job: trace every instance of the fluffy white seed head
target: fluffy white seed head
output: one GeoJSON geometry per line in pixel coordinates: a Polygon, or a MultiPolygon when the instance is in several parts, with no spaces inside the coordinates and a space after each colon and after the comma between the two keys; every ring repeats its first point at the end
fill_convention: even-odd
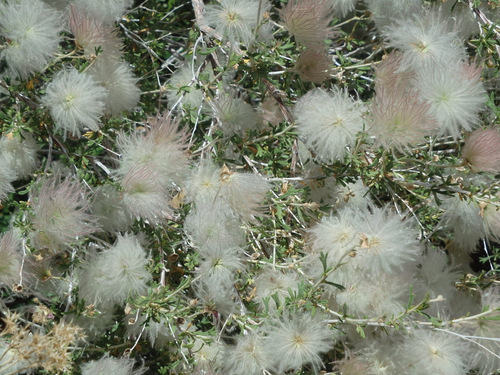
{"type": "MultiPolygon", "coordinates": [[[[317,256],[322,253],[327,256],[327,266],[333,268],[338,267],[341,262],[344,262],[349,253],[351,253],[360,242],[360,234],[357,223],[356,211],[347,207],[339,211],[336,215],[324,216],[321,221],[314,226],[310,231],[311,235],[311,252],[317,256]]],[[[314,273],[320,274],[324,269],[316,269],[314,273]]],[[[315,264],[319,267],[321,263],[315,259],[315,264]]]]}
{"type": "Polygon", "coordinates": [[[415,228],[411,219],[404,218],[386,208],[371,207],[370,211],[367,209],[358,212],[358,217],[355,222],[357,227],[361,234],[361,242],[356,248],[356,256],[352,259],[352,263],[368,274],[381,276],[379,275],[390,274],[403,269],[419,256],[423,250],[417,239],[419,233],[415,228]]]}
{"type": "Polygon", "coordinates": [[[15,191],[13,185],[12,187],[12,182],[17,179],[17,174],[15,170],[11,166],[6,157],[0,154],[0,200],[7,198],[8,194],[15,191]]]}
{"type": "Polygon", "coordinates": [[[120,183],[123,189],[123,203],[134,217],[138,217],[149,221],[155,223],[170,216],[172,212],[169,203],[170,203],[169,192],[164,184],[163,178],[160,173],[156,172],[153,166],[149,164],[138,164],[127,171],[120,179],[120,183]]]}
{"type": "MultiPolygon", "coordinates": [[[[197,365],[199,369],[205,368],[209,369],[213,365],[220,361],[224,353],[224,347],[221,341],[211,341],[206,342],[204,339],[196,338],[194,341],[192,350],[193,356],[197,365]]],[[[211,338],[209,335],[209,341],[211,338]]],[[[208,375],[211,373],[205,373],[208,375]]]]}
{"type": "Polygon", "coordinates": [[[344,308],[351,314],[361,317],[367,315],[367,311],[372,316],[390,318],[405,311],[404,303],[407,303],[410,288],[409,284],[403,275],[388,274],[378,278],[365,277],[358,271],[345,271],[351,273],[344,276],[344,280],[342,284],[345,288],[343,291],[333,287],[328,289],[329,294],[334,296],[335,301],[340,308],[344,308]]]}
{"type": "MultiPolygon", "coordinates": [[[[85,336],[86,341],[94,342],[102,338],[102,336],[106,331],[110,330],[115,322],[114,306],[108,306],[94,305],[91,309],[92,315],[88,314],[84,315],[74,316],[71,320],[72,323],[80,327],[84,330],[86,337],[85,336]]],[[[68,286],[66,287],[65,294],[67,295],[68,286]]]]}
{"type": "Polygon", "coordinates": [[[35,245],[39,248],[46,248],[52,251],[58,251],[61,246],[68,245],[74,242],[79,238],[95,232],[98,228],[95,218],[89,212],[90,205],[87,193],[83,187],[78,181],[68,178],[61,180],[60,176],[55,176],[41,181],[41,185],[31,191],[30,199],[33,212],[33,224],[35,231],[31,234],[35,245]]]}
{"type": "Polygon", "coordinates": [[[196,274],[201,276],[200,281],[209,285],[217,285],[223,287],[229,288],[233,285],[237,272],[245,270],[245,264],[241,256],[242,252],[242,249],[237,247],[230,247],[228,248],[219,248],[205,249],[201,253],[201,260],[198,268],[196,274]]]}
{"type": "Polygon", "coordinates": [[[478,112],[483,108],[486,98],[484,88],[480,78],[480,69],[476,69],[473,65],[459,61],[450,63],[445,66],[434,66],[420,70],[415,78],[414,85],[419,91],[421,99],[430,105],[430,113],[436,118],[438,125],[436,131],[438,135],[451,135],[456,139],[460,137],[462,130],[471,131],[479,122],[478,112]]]}
{"type": "Polygon", "coordinates": [[[462,157],[473,172],[485,171],[486,172],[500,172],[500,133],[498,127],[491,127],[478,129],[471,133],[466,137],[464,146],[462,150],[462,157]]]}
{"type": "Polygon", "coordinates": [[[260,213],[264,198],[270,187],[269,183],[261,176],[256,174],[248,173],[231,172],[227,167],[222,167],[220,175],[220,189],[219,196],[222,201],[230,206],[233,211],[244,220],[251,220],[260,213]]]}
{"type": "Polygon", "coordinates": [[[195,203],[196,205],[207,206],[213,205],[220,190],[220,178],[221,170],[211,159],[207,159],[199,162],[199,163],[192,171],[186,182],[187,200],[195,203]]]}
{"type": "Polygon", "coordinates": [[[185,150],[186,146],[184,134],[178,130],[179,120],[166,115],[148,119],[148,130],[144,132],[138,130],[131,134],[122,133],[118,136],[117,145],[122,155],[117,173],[120,182],[124,190],[124,202],[132,214],[151,221],[155,221],[169,216],[173,209],[169,207],[171,193],[175,188],[175,184],[181,183],[187,170],[188,158],[185,150]]]}
{"type": "Polygon", "coordinates": [[[246,220],[250,220],[256,215],[260,213],[264,198],[270,187],[268,182],[262,177],[258,175],[249,173],[242,173],[230,171],[225,165],[221,168],[216,167],[210,159],[201,163],[192,175],[187,184],[188,198],[193,201],[198,205],[206,207],[212,206],[217,200],[216,207],[228,206],[234,214],[246,220]]]}
{"type": "Polygon", "coordinates": [[[348,13],[352,11],[355,7],[358,1],[359,0],[329,0],[332,2],[333,8],[333,9],[343,17],[346,17],[348,13]]]}
{"type": "Polygon", "coordinates": [[[125,111],[131,111],[138,104],[141,92],[137,85],[138,80],[134,75],[132,71],[131,66],[122,61],[111,61],[98,59],[89,72],[108,92],[104,101],[106,112],[111,115],[118,115],[125,111]]]}
{"type": "Polygon", "coordinates": [[[322,365],[320,354],[327,352],[335,343],[333,331],[330,330],[320,315],[313,316],[308,312],[298,312],[290,316],[285,316],[281,319],[275,319],[268,322],[264,328],[267,335],[264,339],[264,344],[265,348],[269,353],[273,353],[272,362],[276,372],[281,373],[291,370],[299,370],[303,365],[310,364],[317,371],[322,365]]]}
{"type": "Polygon", "coordinates": [[[127,358],[113,358],[106,355],[103,358],[85,363],[81,367],[82,375],[102,375],[106,374],[121,375],[140,375],[146,372],[147,368],[140,368],[136,370],[133,370],[134,364],[134,360],[127,358]]]}
{"type": "Polygon", "coordinates": [[[73,3],[78,7],[83,10],[93,18],[97,20],[106,24],[112,24],[120,18],[126,11],[129,8],[133,5],[133,0],[74,0],[73,3]]]}
{"type": "Polygon", "coordinates": [[[465,346],[461,338],[446,332],[433,331],[420,329],[413,332],[403,343],[399,356],[406,371],[412,374],[419,375],[426,375],[430,374],[443,375],[461,375],[467,372],[465,364],[466,358],[464,350],[465,346]]]}
{"type": "Polygon", "coordinates": [[[428,14],[418,15],[409,19],[403,18],[394,25],[385,29],[385,34],[389,42],[389,46],[399,49],[403,54],[403,58],[401,64],[401,69],[420,69],[443,65],[447,65],[451,61],[458,61],[464,57],[464,50],[455,32],[451,31],[450,25],[440,17],[439,13],[426,13],[428,14]]]}
{"type": "Polygon", "coordinates": [[[440,224],[449,229],[453,230],[455,242],[464,250],[469,253],[475,251],[477,242],[485,235],[485,231],[479,205],[476,201],[468,199],[462,195],[456,194],[455,195],[444,199],[442,205],[443,213],[440,224]]]}
{"type": "Polygon", "coordinates": [[[0,3],[0,34],[8,40],[8,46],[0,52],[0,57],[5,59],[10,70],[16,75],[23,79],[33,73],[41,70],[52,60],[61,39],[60,33],[62,29],[61,14],[39,0],[10,0],[0,3]]]}
{"type": "Polygon", "coordinates": [[[333,18],[332,5],[331,0],[290,0],[284,7],[280,9],[280,17],[284,23],[286,28],[290,34],[294,36],[297,42],[312,48],[321,48],[324,41],[331,35],[332,31],[330,25],[333,18]]]}
{"type": "Polygon", "coordinates": [[[304,96],[299,99],[294,109],[299,134],[304,137],[306,145],[312,149],[316,154],[316,158],[327,163],[332,163],[343,159],[347,151],[346,147],[353,147],[356,140],[356,134],[363,129],[363,107],[361,102],[350,97],[347,91],[335,88],[328,92],[320,89],[316,89],[309,92],[304,96]]]}
{"type": "Polygon", "coordinates": [[[194,66],[190,63],[186,63],[179,67],[172,75],[168,81],[168,85],[171,86],[166,89],[166,93],[169,106],[170,109],[177,108],[181,103],[185,108],[198,109],[202,105],[205,95],[203,91],[195,86],[199,78],[197,74],[197,69],[192,67],[194,66]]]}
{"type": "Polygon", "coordinates": [[[213,249],[231,247],[239,247],[245,245],[245,234],[238,217],[225,205],[216,200],[213,204],[197,204],[196,209],[192,209],[186,217],[184,225],[184,229],[192,241],[195,247],[199,249],[213,249]]]}
{"type": "MultiPolygon", "coordinates": [[[[160,348],[175,340],[178,336],[177,327],[171,324],[170,319],[161,317],[158,318],[158,321],[151,319],[147,320],[147,317],[144,312],[134,311],[125,316],[127,335],[128,338],[146,337],[153,348],[160,348]]],[[[190,324],[186,320],[185,325],[190,324]]]]}
{"type": "Polygon", "coordinates": [[[97,55],[97,50],[99,50],[99,64],[104,59],[105,63],[114,62],[120,58],[122,43],[117,34],[116,29],[111,26],[107,25],[96,19],[74,3],[72,3],[69,12],[69,28],[74,36],[77,47],[83,48],[85,55],[90,58],[97,55]]]}
{"type": "Polygon", "coordinates": [[[217,315],[221,314],[225,316],[236,313],[240,311],[240,307],[236,299],[239,298],[236,294],[233,286],[229,289],[226,287],[219,285],[203,283],[194,283],[194,289],[195,293],[200,303],[200,307],[206,311],[214,313],[217,315]]]}
{"type": "Polygon", "coordinates": [[[261,309],[264,310],[266,306],[265,300],[268,299],[268,306],[270,311],[275,311],[278,307],[274,298],[278,299],[281,305],[283,305],[285,298],[290,296],[289,290],[297,292],[299,281],[294,273],[284,273],[279,270],[268,269],[263,272],[255,279],[256,293],[256,300],[259,304],[261,309]]]}
{"type": "Polygon", "coordinates": [[[312,82],[320,84],[330,77],[332,70],[332,59],[323,49],[317,48],[306,48],[300,55],[293,70],[298,74],[301,80],[308,82],[312,82]]]}
{"type": "Polygon", "coordinates": [[[365,209],[368,205],[372,205],[373,203],[369,193],[369,188],[365,186],[362,180],[358,179],[355,183],[347,183],[344,185],[338,182],[333,188],[332,195],[334,199],[336,207],[341,209],[345,207],[350,207],[354,209],[365,209]]]}
{"type": "Polygon", "coordinates": [[[74,68],[62,69],[49,83],[46,88],[46,93],[42,99],[43,104],[50,110],[51,115],[54,120],[56,130],[62,130],[65,137],[67,132],[74,136],[80,136],[82,130],[86,128],[95,131],[99,129],[99,120],[104,112],[104,103],[107,94],[105,89],[95,81],[93,77],[87,73],[80,73],[74,68]]]}
{"type": "Polygon", "coordinates": [[[259,118],[257,112],[253,109],[251,105],[244,101],[242,97],[233,92],[222,92],[212,103],[213,113],[219,121],[222,132],[229,137],[235,134],[242,136],[244,136],[247,130],[255,130],[259,124],[259,118]]]}
{"type": "Polygon", "coordinates": [[[254,30],[261,21],[262,15],[270,9],[270,3],[266,0],[260,5],[260,15],[258,14],[259,8],[259,0],[221,0],[219,3],[206,5],[204,15],[205,21],[209,26],[213,27],[218,34],[232,43],[240,43],[244,45],[248,48],[252,45],[255,39],[254,30]]]}
{"type": "Polygon", "coordinates": [[[442,251],[431,250],[427,254],[420,259],[420,265],[416,272],[413,288],[417,300],[422,300],[427,294],[431,300],[442,296],[444,301],[438,301],[431,304],[428,312],[433,316],[442,316],[443,313],[450,313],[449,308],[451,302],[456,296],[457,291],[455,284],[460,278],[460,274],[454,265],[449,264],[446,254],[442,251]]]}
{"type": "Polygon", "coordinates": [[[368,374],[373,375],[383,375],[396,374],[399,369],[395,348],[401,343],[397,340],[395,340],[391,337],[384,337],[383,339],[371,340],[369,345],[361,350],[360,356],[358,358],[364,366],[360,367],[363,369],[366,365],[367,368],[362,372],[345,374],[348,375],[368,374]]]}
{"type": "Polygon", "coordinates": [[[399,20],[407,20],[422,12],[422,4],[421,0],[401,0],[397,1],[391,0],[365,0],[365,2],[372,15],[372,19],[379,30],[381,30],[390,25],[394,25],[399,20]]]}
{"type": "Polygon", "coordinates": [[[109,233],[113,233],[127,230],[133,224],[134,218],[126,207],[121,193],[112,185],[103,185],[96,190],[92,204],[92,213],[97,219],[100,226],[109,233]]]}
{"type": "Polygon", "coordinates": [[[22,259],[20,247],[20,240],[12,230],[5,233],[0,239],[0,284],[3,284],[10,288],[17,282],[19,281],[22,259]]]}
{"type": "Polygon", "coordinates": [[[145,132],[139,129],[130,134],[120,133],[117,139],[117,145],[121,154],[120,166],[118,172],[119,175],[125,175],[131,168],[138,167],[142,165],[149,165],[153,172],[157,173],[167,189],[174,183],[180,184],[184,179],[188,164],[188,157],[186,151],[187,146],[185,134],[179,127],[180,119],[171,117],[168,113],[158,116],[149,118],[146,123],[147,129],[145,132]]]}
{"type": "Polygon", "coordinates": [[[126,235],[124,236],[119,236],[115,245],[93,256],[84,266],[80,273],[80,297],[84,299],[87,304],[96,303],[106,306],[112,306],[115,304],[123,304],[129,296],[135,296],[139,295],[147,290],[147,284],[151,280],[152,276],[146,268],[148,264],[146,253],[139,241],[138,238],[132,235],[126,235]]]}
{"type": "MultiPolygon", "coordinates": [[[[453,22],[454,29],[463,40],[468,40],[472,35],[480,32],[480,25],[477,20],[474,13],[470,11],[470,9],[467,3],[458,2],[451,0],[443,0],[433,4],[432,12],[440,13],[444,19],[447,19],[453,22]]],[[[486,11],[485,7],[481,6],[477,8],[484,12],[486,11]]]]}
{"type": "Polygon", "coordinates": [[[460,328],[459,332],[475,337],[474,342],[471,342],[467,353],[468,363],[471,368],[478,369],[478,373],[483,374],[495,373],[500,367],[500,359],[496,354],[500,353],[500,342],[498,339],[500,336],[500,325],[498,320],[500,304],[500,289],[497,285],[493,285],[482,291],[481,300],[481,312],[492,310],[492,312],[485,315],[480,318],[465,322],[460,328]]]}
{"type": "Polygon", "coordinates": [[[13,171],[16,171],[18,178],[23,178],[29,176],[37,166],[37,154],[39,147],[31,134],[27,133],[23,133],[17,136],[11,133],[10,133],[0,139],[0,157],[3,161],[2,164],[7,163],[13,171]]]}
{"type": "Polygon", "coordinates": [[[394,148],[400,150],[408,149],[408,147],[425,141],[425,137],[431,135],[433,130],[438,126],[435,118],[430,112],[430,104],[419,100],[417,92],[409,90],[399,85],[393,88],[387,88],[379,86],[370,109],[370,121],[371,125],[368,131],[376,137],[376,143],[387,149],[394,148]]]}
{"type": "Polygon", "coordinates": [[[254,332],[237,337],[235,345],[225,345],[225,354],[223,358],[223,366],[226,373],[231,374],[238,374],[259,375],[270,366],[271,356],[264,346],[263,337],[258,332],[254,332]]]}

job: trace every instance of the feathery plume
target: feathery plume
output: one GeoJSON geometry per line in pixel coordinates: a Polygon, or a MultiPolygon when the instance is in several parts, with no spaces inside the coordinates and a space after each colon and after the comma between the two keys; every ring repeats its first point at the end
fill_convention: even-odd
{"type": "Polygon", "coordinates": [[[444,375],[461,375],[467,372],[465,361],[467,357],[465,355],[465,347],[461,339],[454,335],[444,332],[416,329],[403,343],[399,354],[403,367],[408,372],[417,375],[425,375],[429,374],[444,375]]]}
{"type": "Polygon", "coordinates": [[[459,61],[440,66],[429,67],[419,71],[415,78],[414,85],[418,89],[420,98],[430,104],[430,112],[437,120],[439,126],[436,131],[440,135],[451,135],[456,139],[460,137],[462,130],[471,131],[479,122],[478,114],[486,101],[485,91],[480,78],[480,71],[472,64],[459,61]]]}
{"type": "Polygon", "coordinates": [[[205,10],[204,17],[207,24],[215,28],[216,32],[220,34],[232,43],[241,43],[248,48],[253,44],[255,38],[254,33],[255,29],[261,21],[264,13],[269,11],[271,6],[268,0],[263,0],[259,6],[259,0],[222,0],[216,4],[209,4],[205,6],[205,10]],[[258,14],[260,5],[260,14],[258,14]]]}
{"type": "Polygon", "coordinates": [[[73,0],[73,2],[76,6],[84,11],[92,18],[105,24],[112,24],[120,18],[121,18],[128,8],[132,7],[133,3],[133,0],[73,0]]]}
{"type": "Polygon", "coordinates": [[[332,163],[343,159],[347,151],[346,146],[353,147],[356,140],[356,134],[363,129],[363,112],[364,108],[361,102],[350,97],[347,91],[336,88],[328,92],[320,89],[314,89],[299,99],[294,109],[299,134],[305,138],[306,145],[316,152],[318,159],[326,163],[332,163]]]}
{"type": "Polygon", "coordinates": [[[467,135],[464,146],[462,150],[462,157],[465,163],[470,167],[472,171],[477,172],[483,171],[486,172],[500,172],[500,133],[497,127],[490,127],[478,129],[467,135]]]}
{"type": "Polygon", "coordinates": [[[118,115],[125,111],[131,111],[138,103],[140,98],[141,92],[137,85],[138,80],[134,75],[132,71],[131,66],[126,63],[119,60],[113,61],[98,59],[88,72],[108,91],[104,101],[106,113],[113,115],[118,115]]]}
{"type": "Polygon", "coordinates": [[[264,340],[261,334],[257,332],[253,332],[246,335],[242,335],[236,338],[236,345],[225,345],[225,354],[223,358],[223,366],[226,373],[231,374],[261,375],[266,368],[269,368],[271,357],[265,347],[263,342],[264,340]]]}
{"type": "Polygon", "coordinates": [[[137,237],[130,235],[120,236],[119,235],[115,245],[93,256],[90,260],[85,263],[83,268],[80,273],[80,288],[79,293],[81,298],[85,299],[87,304],[93,303],[97,303],[101,306],[107,306],[111,307],[114,304],[123,304],[129,296],[135,296],[139,295],[147,290],[147,283],[151,280],[152,276],[146,268],[148,264],[148,260],[146,254],[137,237]]]}
{"type": "Polygon", "coordinates": [[[49,109],[56,126],[56,130],[63,130],[65,138],[67,132],[74,136],[80,136],[82,130],[86,128],[95,131],[99,129],[99,119],[104,112],[104,102],[106,98],[106,90],[95,81],[92,76],[86,73],[80,73],[74,68],[62,69],[49,83],[46,88],[46,92],[42,99],[43,104],[49,109]]]}
{"type": "Polygon", "coordinates": [[[320,354],[327,352],[334,344],[334,335],[320,315],[311,316],[310,312],[297,312],[289,316],[285,316],[281,319],[275,319],[268,322],[264,328],[266,335],[264,339],[264,347],[269,353],[273,353],[272,362],[272,367],[279,373],[283,373],[289,370],[298,370],[304,365],[308,364],[312,365],[316,373],[322,364],[320,354]]]}
{"type": "Polygon", "coordinates": [[[448,61],[459,61],[465,57],[464,49],[456,33],[452,31],[446,20],[443,20],[438,13],[430,12],[426,14],[419,14],[409,18],[403,18],[394,25],[388,27],[384,30],[389,46],[399,49],[402,53],[401,70],[414,69],[419,70],[423,68],[431,69],[435,66],[447,65],[448,61]]]}
{"type": "Polygon", "coordinates": [[[31,74],[41,70],[52,60],[61,40],[62,22],[61,14],[48,6],[40,0],[9,0],[0,4],[0,34],[8,40],[7,48],[3,49],[0,54],[0,58],[4,58],[11,71],[22,79],[26,78],[31,74]]]}
{"type": "Polygon", "coordinates": [[[231,137],[234,133],[244,137],[247,130],[253,130],[257,128],[259,124],[259,118],[257,113],[250,104],[246,103],[242,97],[236,93],[231,91],[226,92],[221,92],[211,104],[214,114],[219,121],[222,131],[226,136],[231,137]]]}
{"type": "Polygon", "coordinates": [[[11,169],[17,173],[17,177],[20,178],[28,177],[34,170],[37,164],[37,153],[39,148],[35,140],[31,134],[27,133],[22,133],[17,136],[10,133],[0,139],[0,159],[3,159],[2,164],[6,163],[11,169]]]}
{"type": "Polygon", "coordinates": [[[122,44],[114,28],[97,20],[72,2],[69,11],[69,25],[71,32],[74,36],[77,47],[83,48],[85,55],[89,57],[96,55],[97,49],[100,49],[99,60],[105,58],[106,62],[117,60],[121,55],[121,48],[122,44]]]}
{"type": "Polygon", "coordinates": [[[106,355],[98,360],[91,361],[83,364],[81,367],[81,371],[82,375],[99,375],[103,374],[124,375],[139,375],[144,374],[147,370],[147,368],[141,367],[133,371],[134,364],[134,360],[129,358],[113,358],[106,355]]]}
{"type": "MultiPolygon", "coordinates": [[[[12,230],[10,230],[4,234],[0,239],[0,283],[2,283],[8,287],[12,287],[19,280],[22,259],[20,249],[20,241],[12,230]]],[[[0,364],[0,370],[2,368],[0,364]]]]}
{"type": "Polygon", "coordinates": [[[332,70],[332,61],[326,52],[318,48],[306,48],[299,57],[293,70],[295,72],[299,75],[300,79],[307,82],[322,83],[330,77],[332,70]]]}
{"type": "Polygon", "coordinates": [[[35,245],[39,248],[46,248],[56,253],[62,246],[71,244],[81,237],[97,231],[96,219],[89,213],[90,205],[89,201],[87,197],[87,193],[79,182],[71,178],[62,179],[58,174],[49,178],[42,180],[40,186],[34,188],[31,192],[30,200],[33,211],[33,217],[32,219],[35,231],[32,236],[35,245]]]}
{"type": "Polygon", "coordinates": [[[290,0],[284,7],[280,9],[280,17],[289,33],[294,36],[297,42],[312,48],[321,48],[324,40],[331,36],[332,32],[330,25],[333,18],[332,5],[330,0],[290,0]]]}

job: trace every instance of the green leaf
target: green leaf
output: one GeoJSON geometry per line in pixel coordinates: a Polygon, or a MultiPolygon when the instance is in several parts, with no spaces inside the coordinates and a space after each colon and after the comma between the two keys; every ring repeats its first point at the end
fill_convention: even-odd
{"type": "Polygon", "coordinates": [[[330,285],[335,286],[333,287],[337,288],[342,291],[345,290],[345,287],[342,285],[328,281],[325,280],[324,283],[330,285]]]}
{"type": "Polygon", "coordinates": [[[362,326],[361,325],[357,325],[356,328],[356,332],[363,338],[365,338],[365,334],[362,326]]]}

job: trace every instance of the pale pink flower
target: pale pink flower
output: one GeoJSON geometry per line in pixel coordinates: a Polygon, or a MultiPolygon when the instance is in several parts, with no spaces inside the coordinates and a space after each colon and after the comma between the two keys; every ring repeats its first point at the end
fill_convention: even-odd
{"type": "Polygon", "coordinates": [[[500,133],[497,127],[489,127],[475,130],[466,137],[464,146],[462,150],[462,157],[469,167],[475,172],[483,171],[486,172],[500,172],[500,133]]]}
{"type": "Polygon", "coordinates": [[[74,35],[76,44],[84,50],[86,56],[96,55],[96,50],[100,48],[101,52],[100,56],[105,56],[117,58],[121,55],[121,48],[122,44],[116,33],[114,27],[106,25],[96,19],[78,7],[74,4],[72,4],[69,11],[69,26],[72,33],[74,35]]]}
{"type": "Polygon", "coordinates": [[[309,82],[321,83],[328,79],[332,71],[332,61],[324,49],[308,48],[302,52],[297,61],[294,70],[299,76],[301,80],[309,82]]]}
{"type": "Polygon", "coordinates": [[[153,165],[149,164],[138,164],[128,169],[129,170],[121,176],[121,185],[123,189],[123,203],[132,215],[153,222],[166,218],[171,216],[172,210],[169,206],[170,198],[168,190],[164,185],[161,174],[156,171],[153,165]]]}
{"type": "Polygon", "coordinates": [[[294,36],[297,42],[309,47],[315,47],[320,44],[332,34],[332,30],[330,24],[333,18],[332,5],[330,1],[326,0],[290,0],[285,7],[280,9],[280,16],[290,34],[294,36]]]}
{"type": "Polygon", "coordinates": [[[152,172],[157,175],[158,182],[162,184],[167,188],[182,181],[188,165],[188,156],[186,152],[187,145],[185,133],[179,129],[179,119],[174,118],[167,114],[149,118],[146,125],[149,125],[147,132],[139,130],[129,135],[120,133],[117,139],[118,148],[122,155],[120,166],[118,173],[121,176],[128,174],[131,168],[149,165],[152,172]]]}
{"type": "Polygon", "coordinates": [[[399,88],[400,86],[407,87],[411,85],[411,79],[415,74],[410,70],[402,71],[401,65],[403,60],[403,55],[399,53],[393,52],[384,57],[384,59],[375,67],[375,90],[379,91],[380,87],[389,90],[399,88]]]}
{"type": "Polygon", "coordinates": [[[59,250],[60,246],[68,245],[76,241],[78,237],[82,237],[94,232],[98,229],[96,218],[89,214],[90,205],[87,197],[87,193],[81,184],[77,180],[69,178],[61,180],[61,176],[56,176],[43,180],[40,187],[31,192],[30,200],[33,211],[33,224],[35,231],[33,238],[34,244],[40,248],[47,248],[53,251],[59,250]]]}
{"type": "Polygon", "coordinates": [[[405,89],[402,85],[398,85],[391,90],[387,90],[381,85],[378,89],[371,107],[371,126],[369,131],[376,136],[377,142],[385,148],[389,148],[393,147],[400,150],[407,148],[411,145],[424,141],[426,136],[430,135],[437,126],[435,118],[429,113],[430,105],[419,100],[418,94],[405,89]]]}

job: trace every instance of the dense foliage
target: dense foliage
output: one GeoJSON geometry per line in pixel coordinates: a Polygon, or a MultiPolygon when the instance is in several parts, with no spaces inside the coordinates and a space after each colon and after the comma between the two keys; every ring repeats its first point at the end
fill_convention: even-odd
{"type": "Polygon", "coordinates": [[[500,370],[500,76],[500,6],[497,1],[345,0],[144,0],[0,0],[0,196],[2,207],[0,215],[0,374],[317,374],[494,374],[500,370]]]}

